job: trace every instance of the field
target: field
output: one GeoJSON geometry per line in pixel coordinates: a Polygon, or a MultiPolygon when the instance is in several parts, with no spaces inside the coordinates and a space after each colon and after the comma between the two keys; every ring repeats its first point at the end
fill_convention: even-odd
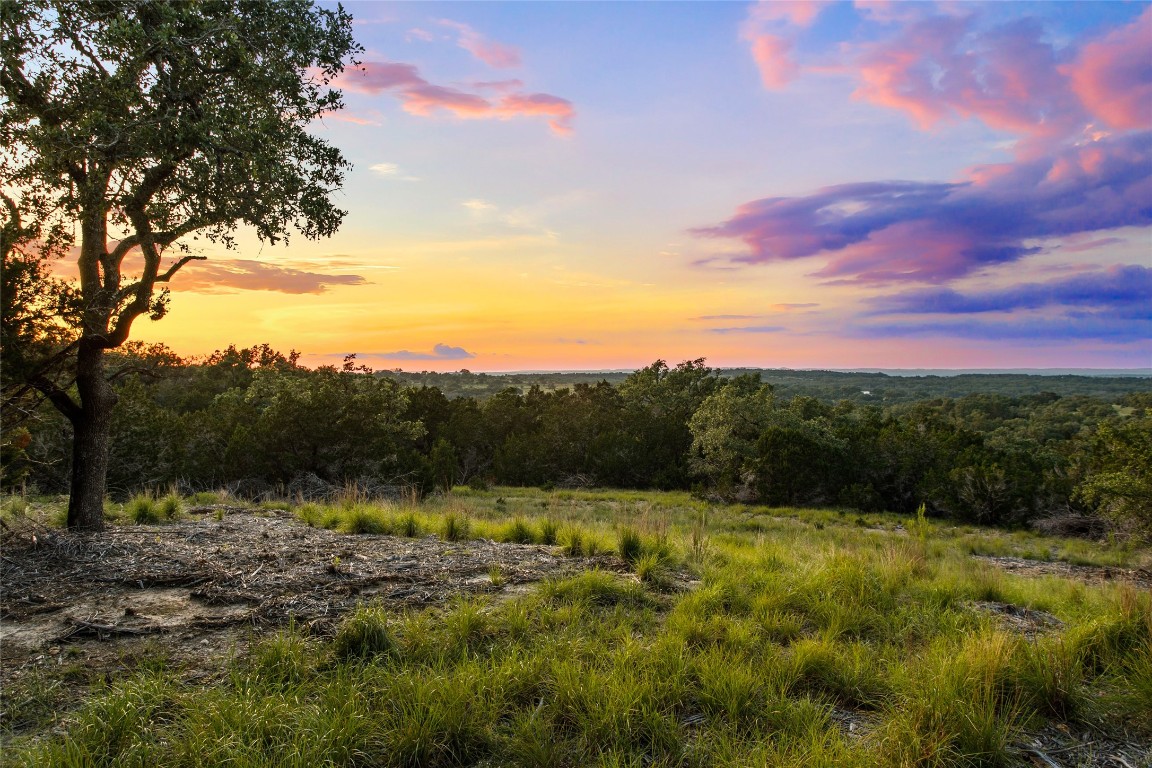
{"type": "Polygon", "coordinates": [[[221,494],[137,499],[108,509],[118,523],[107,534],[88,538],[52,527],[58,502],[6,501],[3,570],[3,760],[6,765],[705,766],[1148,766],[1152,760],[1152,553],[1117,541],[1088,542],[881,514],[709,504],[684,493],[459,489],[424,501],[380,503],[352,494],[332,504],[289,503],[244,504],[221,494]]]}

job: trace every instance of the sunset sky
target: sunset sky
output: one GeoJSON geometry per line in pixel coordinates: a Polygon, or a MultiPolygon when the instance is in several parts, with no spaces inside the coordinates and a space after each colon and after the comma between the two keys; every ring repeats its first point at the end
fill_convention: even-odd
{"type": "Polygon", "coordinates": [[[1152,5],[1134,2],[1050,3],[434,3],[351,2],[364,63],[339,79],[348,107],[314,127],[356,164],[336,201],[350,213],[334,238],[270,247],[244,232],[237,251],[210,251],[173,280],[172,313],[158,324],[141,320],[134,335],[191,354],[262,342],[302,352],[307,363],[338,362],[348,352],[376,368],[484,371],[626,369],[705,356],[710,365],[807,368],[1152,367],[1152,5]]]}

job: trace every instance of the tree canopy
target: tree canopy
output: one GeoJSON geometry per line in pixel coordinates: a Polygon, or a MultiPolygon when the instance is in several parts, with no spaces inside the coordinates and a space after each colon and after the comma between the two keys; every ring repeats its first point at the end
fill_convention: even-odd
{"type": "Polygon", "coordinates": [[[237,226],[249,225],[263,241],[276,242],[297,231],[310,238],[332,235],[345,214],[329,200],[349,164],[337,149],[308,131],[311,122],[342,106],[341,93],[328,85],[358,53],[347,12],[317,8],[308,0],[206,0],[194,3],[175,0],[31,0],[0,3],[3,44],[0,65],[0,181],[5,189],[4,266],[28,264],[29,293],[47,308],[62,290],[45,282],[47,273],[37,261],[65,253],[75,261],[74,309],[46,325],[65,330],[49,340],[44,324],[31,337],[7,334],[8,327],[30,328],[5,322],[4,357],[22,360],[16,371],[67,416],[76,432],[69,525],[100,528],[109,421],[116,394],[106,383],[102,354],[127,342],[134,321],[144,314],[158,320],[168,310],[168,281],[190,261],[204,257],[189,241],[233,248],[237,226]],[[52,368],[61,357],[69,364],[52,368]]]}

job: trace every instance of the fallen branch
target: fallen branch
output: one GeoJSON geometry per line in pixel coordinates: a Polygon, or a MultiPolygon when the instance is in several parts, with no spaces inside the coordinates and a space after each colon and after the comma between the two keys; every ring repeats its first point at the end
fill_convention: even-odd
{"type": "Polygon", "coordinates": [[[139,627],[128,627],[111,624],[103,624],[70,617],[71,628],[60,636],[54,638],[52,642],[63,642],[78,636],[93,635],[100,640],[106,640],[109,636],[120,635],[127,635],[138,636],[156,633],[159,629],[151,626],[139,627]]]}

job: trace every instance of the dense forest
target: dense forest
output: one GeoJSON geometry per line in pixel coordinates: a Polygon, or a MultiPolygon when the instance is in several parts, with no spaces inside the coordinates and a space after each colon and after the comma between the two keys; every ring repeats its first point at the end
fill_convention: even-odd
{"type": "MultiPolygon", "coordinates": [[[[1097,534],[1117,522],[1124,529],[1148,529],[1152,499],[1152,384],[1145,378],[1006,376],[911,377],[825,372],[719,371],[696,359],[671,367],[662,360],[615,380],[586,374],[377,374],[350,357],[343,367],[308,368],[270,347],[225,350],[199,360],[184,361],[164,348],[134,345],[115,358],[117,395],[108,488],[115,496],[170,485],[185,490],[227,488],[240,496],[284,495],[316,499],[353,484],[372,493],[431,492],[458,484],[687,489],[717,499],[799,506],[814,505],[933,514],[979,523],[1061,525],[1097,534]]],[[[29,407],[21,419],[5,418],[3,484],[52,494],[67,490],[71,429],[52,409],[29,407]]]]}

